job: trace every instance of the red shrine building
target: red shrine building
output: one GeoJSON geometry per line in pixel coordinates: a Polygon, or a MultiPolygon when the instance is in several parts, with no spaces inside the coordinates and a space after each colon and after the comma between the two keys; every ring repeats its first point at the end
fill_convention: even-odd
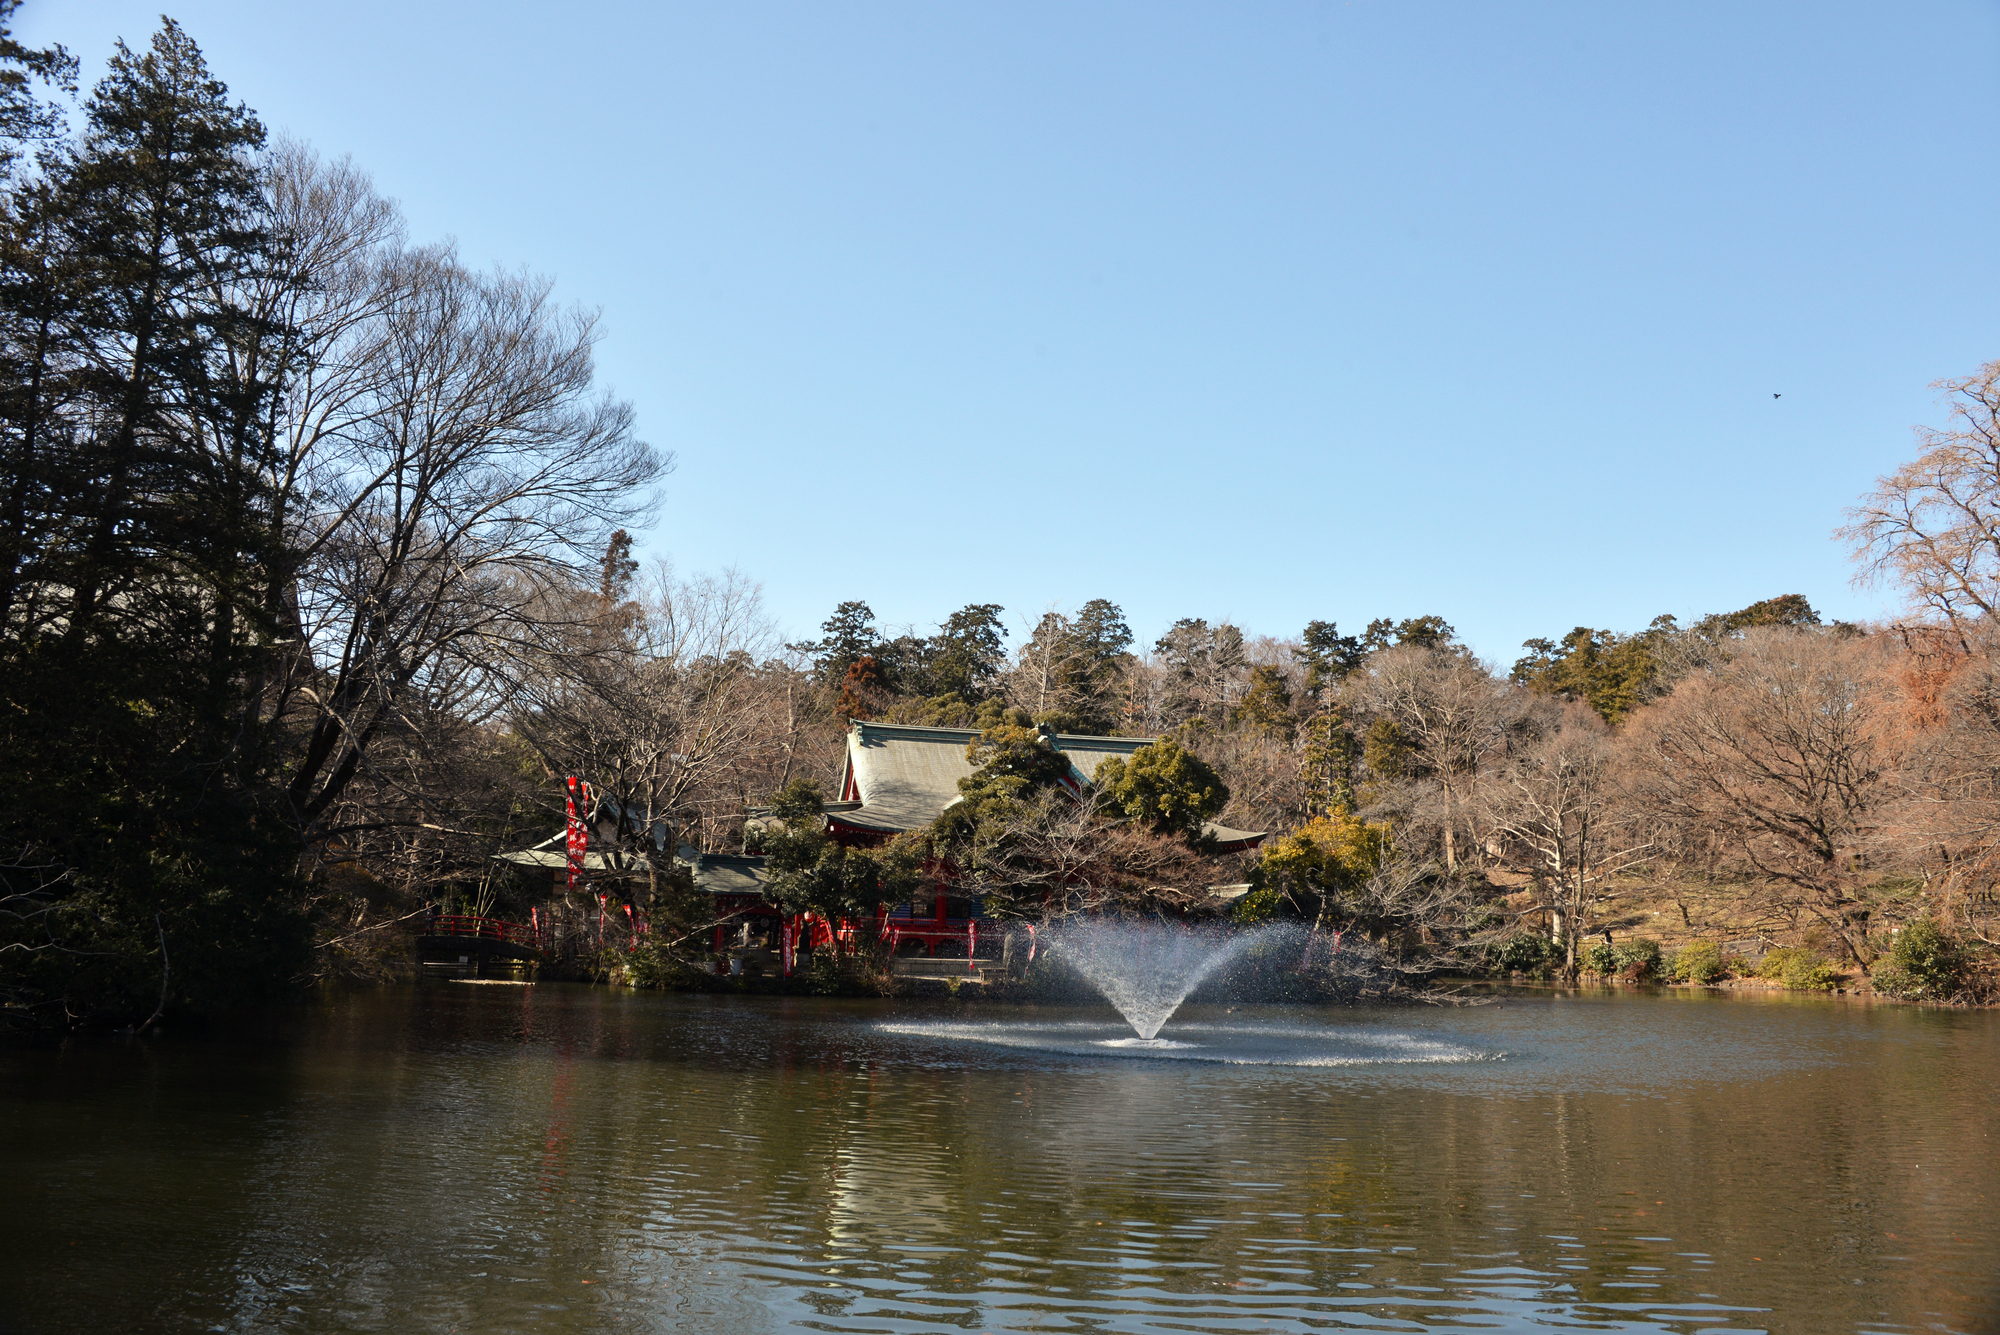
{"type": "MultiPolygon", "coordinates": [[[[696,888],[712,896],[716,917],[730,921],[714,929],[713,949],[733,962],[730,968],[773,966],[788,925],[798,930],[800,946],[859,945],[864,937],[887,940],[896,955],[962,959],[1000,953],[1001,931],[977,900],[953,896],[941,875],[932,893],[901,904],[879,906],[872,922],[791,921],[764,896],[764,858],[753,856],[701,853],[683,847],[677,859],[691,872],[696,888]]],[[[977,729],[927,727],[854,720],[849,725],[838,799],[824,806],[827,834],[847,846],[876,846],[901,833],[926,827],[960,797],[959,781],[975,772],[966,750],[981,735],[977,729]]],[[[1042,730],[1047,743],[1070,762],[1064,785],[1080,796],[1090,787],[1098,766],[1107,759],[1127,759],[1157,738],[1074,735],[1042,730]]],[[[1210,824],[1202,830],[1224,852],[1255,848],[1265,834],[1210,824]]],[[[510,860],[560,866],[555,841],[510,860]]]]}
{"type": "MultiPolygon", "coordinates": [[[[978,729],[921,727],[854,720],[849,727],[839,800],[825,807],[829,836],[849,845],[876,845],[901,832],[924,828],[960,797],[959,781],[975,772],[966,750],[980,736],[978,729]]],[[[976,900],[951,897],[941,879],[933,897],[880,909],[876,930],[894,941],[897,953],[962,957],[977,952],[980,931],[994,939],[993,924],[976,900]]],[[[1063,784],[1079,796],[1089,788],[1099,765],[1109,759],[1125,760],[1157,738],[1060,734],[1044,728],[1043,735],[1051,747],[1071,763],[1063,784]]],[[[1256,847],[1264,835],[1207,823],[1203,831],[1225,851],[1256,847]]]]}

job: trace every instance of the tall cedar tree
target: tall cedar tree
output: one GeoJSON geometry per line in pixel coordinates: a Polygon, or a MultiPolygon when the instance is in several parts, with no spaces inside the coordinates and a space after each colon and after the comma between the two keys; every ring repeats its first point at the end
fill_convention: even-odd
{"type": "Polygon", "coordinates": [[[85,107],[85,133],[77,147],[45,157],[45,179],[14,192],[4,314],[9,345],[7,443],[17,470],[7,518],[9,563],[0,674],[8,766],[1,784],[8,962],[0,989],[24,1013],[141,1018],[164,1004],[242,1001],[287,981],[303,963],[306,935],[293,890],[282,823],[259,802],[267,757],[246,681],[267,637],[254,588],[276,562],[267,413],[276,386],[244,372],[246,351],[268,335],[231,298],[276,249],[258,224],[260,123],[210,76],[197,46],[169,20],[142,54],[120,45],[85,107]]]}

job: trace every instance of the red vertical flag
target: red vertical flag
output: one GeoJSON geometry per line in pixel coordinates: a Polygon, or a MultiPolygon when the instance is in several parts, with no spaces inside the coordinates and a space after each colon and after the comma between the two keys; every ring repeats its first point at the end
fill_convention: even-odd
{"type": "Polygon", "coordinates": [[[589,792],[588,785],[575,775],[567,778],[566,887],[573,891],[584,870],[588,841],[587,811],[589,792]]]}

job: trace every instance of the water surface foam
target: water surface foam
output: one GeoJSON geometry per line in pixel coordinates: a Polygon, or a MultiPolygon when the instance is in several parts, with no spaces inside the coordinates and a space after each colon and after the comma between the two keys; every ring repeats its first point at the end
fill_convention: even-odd
{"type": "Polygon", "coordinates": [[[1169,1036],[1136,1039],[1124,1026],[1095,1022],[929,1020],[884,1022],[875,1026],[879,1033],[910,1038],[973,1044],[1062,1055],[1206,1062],[1233,1065],[1305,1067],[1351,1067],[1470,1064],[1504,1060],[1507,1054],[1423,1034],[1375,1029],[1284,1024],[1227,1024],[1197,1023],[1174,1026],[1169,1036]]]}

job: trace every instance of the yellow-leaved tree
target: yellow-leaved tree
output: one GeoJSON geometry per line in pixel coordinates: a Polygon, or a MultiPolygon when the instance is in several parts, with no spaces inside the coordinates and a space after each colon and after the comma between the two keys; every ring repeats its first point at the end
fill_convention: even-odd
{"type": "Polygon", "coordinates": [[[1371,927],[1367,887],[1375,874],[1387,864],[1393,847],[1390,823],[1362,821],[1343,805],[1336,805],[1329,814],[1317,817],[1267,847],[1251,873],[1252,889],[1237,914],[1240,921],[1259,922],[1276,916],[1287,906],[1300,918],[1310,917],[1314,930],[1371,927]]]}

